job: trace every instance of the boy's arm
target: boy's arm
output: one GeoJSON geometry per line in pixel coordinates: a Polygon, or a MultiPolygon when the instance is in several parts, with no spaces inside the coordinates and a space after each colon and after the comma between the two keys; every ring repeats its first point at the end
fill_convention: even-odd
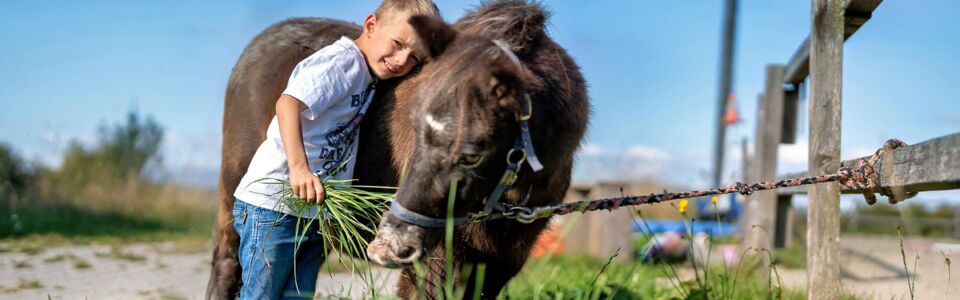
{"type": "Polygon", "coordinates": [[[308,107],[301,101],[291,96],[284,94],[277,100],[276,111],[281,139],[287,159],[290,172],[290,185],[294,194],[310,203],[320,204],[325,196],[325,191],[319,179],[310,169],[304,147],[300,117],[300,113],[308,107]]]}

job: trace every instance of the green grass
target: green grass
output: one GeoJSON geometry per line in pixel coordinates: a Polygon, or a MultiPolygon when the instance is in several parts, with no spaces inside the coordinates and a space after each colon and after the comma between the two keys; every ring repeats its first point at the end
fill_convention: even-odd
{"type": "Polygon", "coordinates": [[[61,262],[67,260],[71,260],[76,258],[74,255],[70,254],[60,254],[55,256],[47,258],[43,260],[46,263],[52,263],[61,262]]]}
{"type": "Polygon", "coordinates": [[[74,264],[74,268],[79,269],[86,269],[93,268],[91,264],[85,260],[78,258],[73,259],[74,264]]]}
{"type": "Polygon", "coordinates": [[[773,263],[781,268],[794,269],[799,269],[806,268],[806,249],[801,246],[792,247],[774,250],[774,256],[773,263]]]}
{"type": "Polygon", "coordinates": [[[187,235],[198,234],[209,235],[213,227],[213,220],[211,212],[193,213],[186,211],[175,214],[149,214],[142,216],[135,216],[118,212],[101,212],[85,209],[69,204],[59,204],[38,208],[23,208],[15,210],[0,209],[0,216],[17,215],[19,224],[13,224],[10,218],[0,218],[0,241],[26,238],[24,237],[52,234],[58,235],[72,241],[97,241],[130,239],[142,241],[151,241],[168,239],[173,235],[187,235]]]}
{"type": "MultiPolygon", "coordinates": [[[[514,279],[501,294],[500,299],[700,299],[705,297],[709,289],[717,289],[722,284],[734,285],[733,278],[725,278],[722,273],[714,271],[706,278],[707,290],[700,290],[692,279],[681,281],[677,289],[670,282],[677,282],[676,278],[664,272],[664,269],[655,265],[639,263],[609,264],[604,269],[605,261],[583,256],[556,256],[558,257],[536,259],[529,261],[522,272],[514,279]]],[[[730,299],[758,299],[771,297],[778,299],[805,299],[805,293],[800,290],[782,290],[775,288],[768,290],[767,284],[750,279],[750,274],[741,274],[730,299]]]]}
{"type": "Polygon", "coordinates": [[[109,252],[94,253],[96,257],[105,258],[135,262],[141,262],[146,260],[146,257],[129,251],[124,251],[118,246],[114,245],[109,252]]]}
{"type": "Polygon", "coordinates": [[[17,286],[13,287],[8,287],[0,286],[0,293],[12,293],[27,289],[40,289],[45,286],[38,280],[34,279],[29,280],[21,278],[18,278],[17,286]]]}
{"type": "Polygon", "coordinates": [[[13,262],[13,266],[15,269],[19,269],[32,268],[32,266],[29,262],[25,261],[15,261],[13,262]]]}

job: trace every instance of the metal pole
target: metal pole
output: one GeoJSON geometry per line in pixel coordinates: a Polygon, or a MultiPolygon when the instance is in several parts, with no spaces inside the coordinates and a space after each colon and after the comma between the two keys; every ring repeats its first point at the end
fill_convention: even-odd
{"type": "Polygon", "coordinates": [[[723,118],[725,111],[728,97],[731,93],[732,80],[735,31],[737,0],[727,0],[725,6],[721,61],[720,83],[718,99],[717,118],[717,126],[713,174],[713,187],[721,187],[722,168],[724,159],[725,127],[723,123],[723,118]]]}

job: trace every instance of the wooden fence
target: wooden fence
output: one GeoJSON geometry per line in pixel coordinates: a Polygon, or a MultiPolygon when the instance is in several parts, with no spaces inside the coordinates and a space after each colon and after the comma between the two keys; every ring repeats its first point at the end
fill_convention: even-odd
{"type": "MultiPolygon", "coordinates": [[[[765,90],[760,101],[753,157],[749,168],[745,168],[745,178],[749,183],[763,180],[835,173],[840,165],[840,143],[843,43],[871,18],[873,12],[883,0],[812,0],[811,33],[786,64],[767,65],[765,90]],[[808,172],[776,176],[777,148],[780,143],[793,143],[796,139],[796,128],[799,96],[804,87],[805,80],[808,84],[809,106],[809,143],[808,172]]],[[[790,230],[792,195],[804,193],[808,195],[807,232],[807,290],[809,299],[837,299],[841,292],[839,267],[840,193],[860,193],[856,190],[844,189],[835,182],[757,193],[747,198],[745,208],[744,245],[756,249],[769,249],[774,245],[782,247],[790,242],[786,237],[790,230]]],[[[893,150],[883,159],[881,169],[881,188],[898,195],[924,191],[960,189],[960,133],[955,133],[912,145],[904,149],[893,150]]],[[[854,165],[855,160],[847,160],[842,165],[854,165]]]]}

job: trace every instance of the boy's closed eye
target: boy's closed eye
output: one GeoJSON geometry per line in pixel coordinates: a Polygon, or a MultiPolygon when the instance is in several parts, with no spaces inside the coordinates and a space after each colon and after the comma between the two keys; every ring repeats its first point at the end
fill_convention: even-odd
{"type": "MultiPolygon", "coordinates": [[[[414,61],[414,65],[419,65],[423,62],[420,56],[416,54],[411,52],[410,56],[414,61]]],[[[395,50],[399,51],[403,49],[404,48],[404,44],[403,43],[399,41],[394,39],[393,41],[395,50]]]]}

